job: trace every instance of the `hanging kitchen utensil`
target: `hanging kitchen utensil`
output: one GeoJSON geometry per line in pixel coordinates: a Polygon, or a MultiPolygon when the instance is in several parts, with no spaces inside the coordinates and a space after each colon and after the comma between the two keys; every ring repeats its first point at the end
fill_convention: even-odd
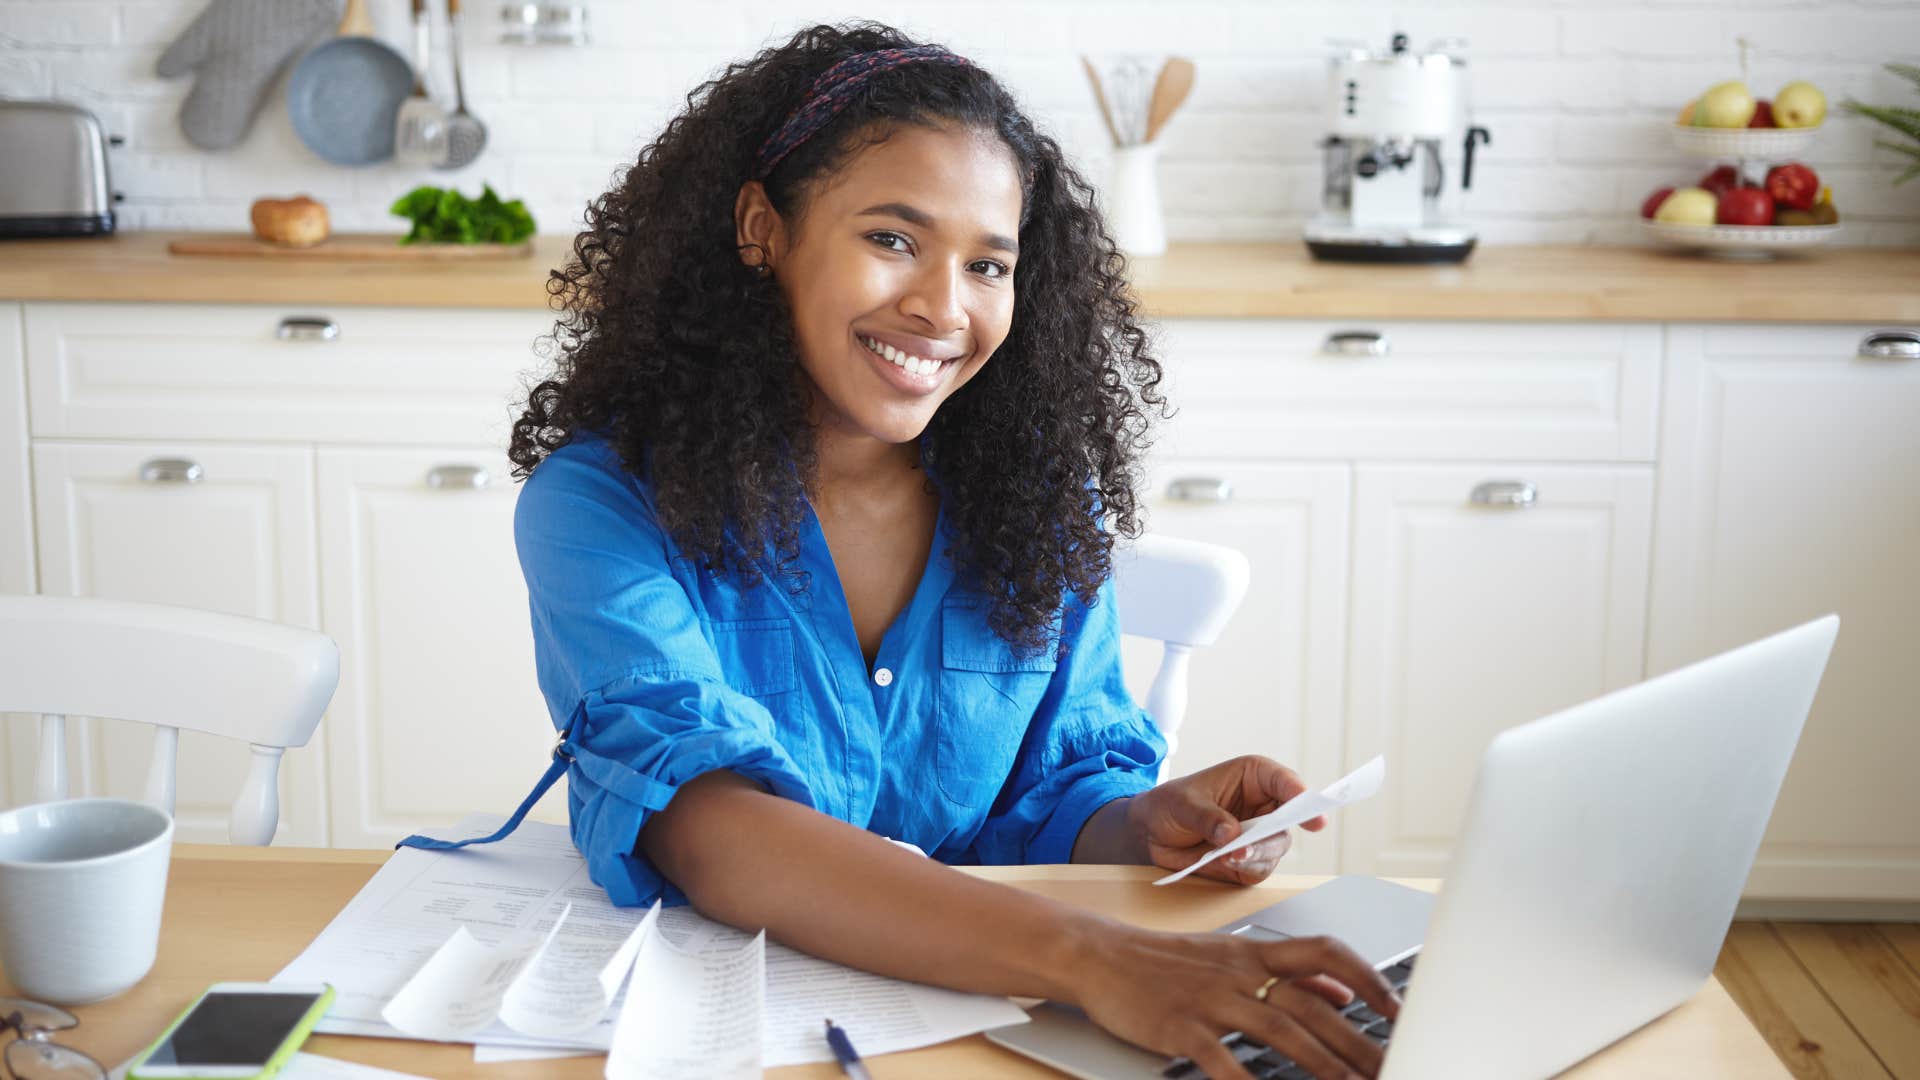
{"type": "Polygon", "coordinates": [[[399,163],[419,166],[440,164],[448,157],[448,114],[428,96],[427,71],[431,58],[429,18],[425,0],[412,0],[415,47],[414,81],[410,96],[401,104],[396,115],[394,134],[394,158],[399,163]]]}
{"type": "Polygon", "coordinates": [[[479,157],[486,144],[487,132],[485,125],[467,110],[460,70],[460,0],[448,0],[452,71],[456,98],[456,109],[448,119],[447,153],[440,168],[457,169],[466,166],[479,157]]]}
{"type": "Polygon", "coordinates": [[[288,83],[288,109],[297,135],[306,146],[323,159],[336,165],[357,166],[381,162],[393,157],[395,116],[414,84],[412,68],[400,54],[371,36],[373,30],[363,0],[348,0],[338,37],[312,50],[298,63],[288,83]]]}
{"type": "Polygon", "coordinates": [[[1174,113],[1185,101],[1193,86],[1195,69],[1191,60],[1174,56],[1163,65],[1155,82],[1150,103],[1145,138],[1148,143],[1154,142],[1174,113]]]}
{"type": "Polygon", "coordinates": [[[180,110],[181,133],[194,145],[206,149],[228,149],[246,136],[274,79],[291,58],[327,34],[340,18],[340,0],[213,0],[197,18],[169,44],[156,63],[155,72],[164,79],[194,72],[194,82],[180,110]]]}

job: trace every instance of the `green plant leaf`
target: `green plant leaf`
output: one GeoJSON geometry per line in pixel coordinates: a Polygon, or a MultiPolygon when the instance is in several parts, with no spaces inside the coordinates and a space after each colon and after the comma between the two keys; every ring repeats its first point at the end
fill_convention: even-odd
{"type": "Polygon", "coordinates": [[[442,189],[428,185],[417,188],[398,199],[390,209],[393,214],[409,219],[412,228],[399,242],[482,243],[517,243],[534,234],[537,226],[521,200],[503,201],[489,185],[484,184],[479,198],[469,199],[453,188],[442,189]]]}
{"type": "Polygon", "coordinates": [[[1920,141],[1920,110],[1895,107],[1866,105],[1848,98],[1841,103],[1842,108],[1851,113],[1868,117],[1920,141]]]}

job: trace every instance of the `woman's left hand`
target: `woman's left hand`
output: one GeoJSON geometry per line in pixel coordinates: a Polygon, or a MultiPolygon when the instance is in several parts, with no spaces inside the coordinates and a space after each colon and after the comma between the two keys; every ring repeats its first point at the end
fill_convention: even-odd
{"type": "MultiPolygon", "coordinates": [[[[1240,835],[1243,821],[1269,813],[1307,788],[1295,772],[1266,757],[1249,755],[1232,759],[1195,773],[1166,782],[1131,798],[1126,809],[1128,824],[1144,838],[1151,863],[1170,870],[1184,869],[1214,849],[1240,835]]],[[[1291,836],[1284,831],[1204,866],[1197,874],[1232,883],[1253,884],[1267,878],[1290,847],[1291,836]]],[[[1303,828],[1317,832],[1327,825],[1324,815],[1304,821],[1303,828]]]]}

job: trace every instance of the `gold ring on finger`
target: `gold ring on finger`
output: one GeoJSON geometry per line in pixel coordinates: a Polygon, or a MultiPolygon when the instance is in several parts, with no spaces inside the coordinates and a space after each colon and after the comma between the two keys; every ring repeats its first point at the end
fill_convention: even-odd
{"type": "Polygon", "coordinates": [[[1253,995],[1254,999],[1261,1002],[1266,1002],[1272,989],[1283,980],[1281,976],[1275,975],[1268,978],[1253,995]]]}

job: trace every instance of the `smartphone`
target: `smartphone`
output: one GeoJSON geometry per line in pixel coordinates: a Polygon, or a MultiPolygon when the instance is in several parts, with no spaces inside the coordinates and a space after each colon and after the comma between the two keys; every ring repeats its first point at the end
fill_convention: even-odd
{"type": "Polygon", "coordinates": [[[127,1080],[262,1080],[275,1074],[287,1063],[334,1001],[335,993],[330,984],[216,983],[201,995],[129,1068],[127,1080]]]}

